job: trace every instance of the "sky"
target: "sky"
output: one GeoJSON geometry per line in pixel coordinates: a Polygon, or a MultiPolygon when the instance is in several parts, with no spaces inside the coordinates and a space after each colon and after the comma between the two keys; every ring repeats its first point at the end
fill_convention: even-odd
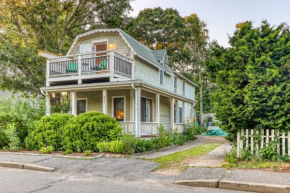
{"type": "Polygon", "coordinates": [[[161,7],[164,9],[171,7],[177,9],[182,17],[187,16],[193,13],[197,14],[200,19],[206,22],[209,32],[210,40],[216,40],[220,44],[228,48],[228,36],[233,34],[237,23],[249,20],[252,21],[254,26],[256,27],[260,25],[262,20],[267,20],[271,25],[276,26],[284,22],[285,23],[290,24],[290,0],[135,0],[131,3],[133,10],[131,14],[133,16],[137,16],[140,10],[147,8],[161,7]]]}

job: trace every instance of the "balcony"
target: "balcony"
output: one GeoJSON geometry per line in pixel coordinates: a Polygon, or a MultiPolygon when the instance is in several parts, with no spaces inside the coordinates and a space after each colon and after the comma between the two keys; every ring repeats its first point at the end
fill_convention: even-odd
{"type": "Polygon", "coordinates": [[[110,78],[127,78],[131,79],[133,74],[133,63],[131,59],[116,52],[112,51],[107,51],[103,52],[97,52],[78,55],[67,56],[55,58],[50,60],[47,64],[47,82],[70,81],[77,80],[80,85],[83,80],[89,79],[110,78]]]}

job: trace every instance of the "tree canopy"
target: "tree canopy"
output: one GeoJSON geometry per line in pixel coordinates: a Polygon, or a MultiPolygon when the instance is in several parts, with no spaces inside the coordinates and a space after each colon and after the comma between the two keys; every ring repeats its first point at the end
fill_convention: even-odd
{"type": "Polygon", "coordinates": [[[37,57],[37,50],[39,49],[57,53],[65,53],[69,47],[76,35],[91,29],[109,27],[120,27],[126,23],[127,19],[127,14],[131,9],[130,0],[82,0],[78,1],[70,0],[58,0],[54,1],[48,0],[2,0],[0,3],[0,70],[1,74],[0,89],[4,89],[18,91],[22,91],[39,92],[39,88],[44,85],[45,79],[45,62],[37,57]]]}
{"type": "Polygon", "coordinates": [[[218,119],[221,123],[222,128],[229,133],[234,134],[241,129],[251,129],[258,128],[284,130],[290,130],[290,34],[289,27],[284,24],[277,26],[271,26],[267,21],[263,21],[261,26],[255,28],[250,21],[238,24],[234,34],[229,40],[231,47],[224,48],[215,43],[211,49],[211,57],[206,63],[207,71],[210,75],[211,80],[217,84],[218,88],[213,97],[214,105],[214,110],[218,119]]]}

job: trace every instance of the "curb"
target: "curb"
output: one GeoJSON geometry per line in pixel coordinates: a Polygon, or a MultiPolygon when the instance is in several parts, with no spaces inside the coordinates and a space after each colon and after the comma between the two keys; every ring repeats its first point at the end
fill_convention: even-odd
{"type": "Polygon", "coordinates": [[[85,156],[87,157],[83,156],[73,156],[59,155],[53,155],[53,157],[61,158],[76,159],[90,159],[88,160],[96,159],[104,157],[104,154],[101,154],[97,156],[85,156]]]}
{"type": "Polygon", "coordinates": [[[17,163],[13,162],[8,162],[0,161],[0,167],[5,167],[12,168],[23,169],[39,171],[46,172],[52,172],[56,169],[54,168],[53,168],[41,166],[36,165],[32,164],[17,163]]]}
{"type": "Polygon", "coordinates": [[[290,186],[281,185],[273,184],[254,183],[250,182],[242,182],[227,180],[221,180],[219,183],[219,188],[226,189],[244,191],[258,192],[265,193],[271,193],[275,192],[284,193],[290,193],[290,186]]]}
{"type": "Polygon", "coordinates": [[[174,184],[190,186],[197,187],[203,187],[214,188],[218,188],[219,184],[219,180],[212,179],[210,180],[179,180],[174,182],[174,184]]]}

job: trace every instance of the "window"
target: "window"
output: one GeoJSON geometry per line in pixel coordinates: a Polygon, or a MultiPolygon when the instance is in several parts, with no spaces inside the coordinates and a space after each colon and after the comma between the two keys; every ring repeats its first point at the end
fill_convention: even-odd
{"type": "Polygon", "coordinates": [[[179,107],[179,123],[182,123],[183,121],[183,108],[181,107],[179,107]]]}
{"type": "Polygon", "coordinates": [[[125,113],[124,108],[125,110],[125,99],[123,98],[114,98],[113,100],[114,116],[115,117],[117,121],[124,121],[124,117],[125,113]]]}
{"type": "Polygon", "coordinates": [[[141,97],[141,122],[153,122],[152,111],[152,99],[148,99],[148,98],[141,97]]]}
{"type": "Polygon", "coordinates": [[[174,77],[174,92],[177,93],[177,77],[174,77]]]}
{"type": "Polygon", "coordinates": [[[160,69],[159,71],[160,79],[160,84],[163,85],[164,71],[160,69]]]}
{"type": "Polygon", "coordinates": [[[185,82],[183,80],[183,96],[185,96],[185,82]]]}
{"type": "Polygon", "coordinates": [[[78,115],[82,113],[86,113],[87,111],[87,100],[85,99],[78,99],[77,102],[77,113],[78,115]]]}

